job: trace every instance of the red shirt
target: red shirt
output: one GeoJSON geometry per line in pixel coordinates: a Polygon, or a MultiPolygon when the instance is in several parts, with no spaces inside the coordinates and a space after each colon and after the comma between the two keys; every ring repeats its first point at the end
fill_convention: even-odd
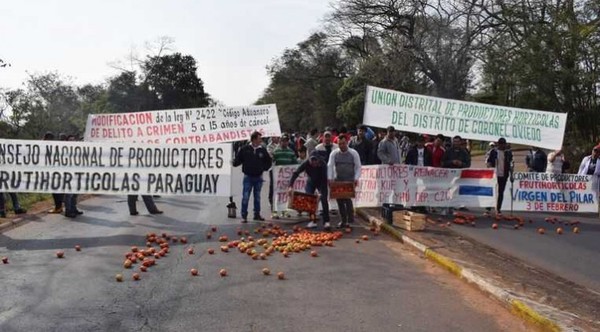
{"type": "Polygon", "coordinates": [[[442,158],[446,150],[442,147],[437,147],[433,145],[432,144],[429,148],[432,154],[432,167],[442,168],[442,158]]]}

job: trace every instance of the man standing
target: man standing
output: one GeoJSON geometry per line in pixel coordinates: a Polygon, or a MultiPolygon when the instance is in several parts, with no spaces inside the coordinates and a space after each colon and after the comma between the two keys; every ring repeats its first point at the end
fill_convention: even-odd
{"type": "Polygon", "coordinates": [[[438,134],[435,138],[432,145],[430,149],[432,156],[432,167],[442,168],[442,159],[445,153],[445,150],[443,146],[444,138],[443,134],[438,134]]]}
{"type": "Polygon", "coordinates": [[[363,165],[370,165],[372,159],[371,154],[373,151],[373,145],[372,141],[368,140],[366,137],[367,127],[364,125],[359,125],[357,135],[351,138],[349,145],[349,147],[357,151],[360,157],[361,163],[363,165]]]}
{"type": "Polygon", "coordinates": [[[526,164],[529,172],[538,172],[542,173],[546,171],[547,165],[547,156],[545,152],[538,147],[533,147],[529,152],[526,157],[526,164]]]}
{"type": "Polygon", "coordinates": [[[395,129],[392,125],[387,128],[387,134],[385,138],[379,143],[378,148],[377,154],[382,164],[392,165],[396,164],[400,164],[400,154],[398,142],[395,136],[395,129]]]}
{"type": "MultiPolygon", "coordinates": [[[[338,140],[339,148],[333,151],[329,157],[328,166],[328,178],[330,182],[335,181],[354,182],[354,186],[357,186],[361,171],[361,167],[360,158],[357,152],[353,149],[348,147],[348,143],[346,138],[342,136],[338,140]]],[[[341,218],[341,222],[337,226],[343,228],[354,222],[354,211],[352,199],[336,199],[341,218]]]]}
{"type": "Polygon", "coordinates": [[[452,147],[447,150],[446,151],[442,159],[442,167],[447,168],[470,168],[470,158],[469,154],[466,149],[462,149],[462,139],[459,135],[452,138],[452,147]]]}
{"type": "Polygon", "coordinates": [[[498,188],[497,195],[496,214],[501,216],[501,211],[506,185],[512,170],[511,170],[513,162],[513,156],[511,151],[506,149],[507,144],[505,138],[499,138],[496,148],[490,151],[487,163],[487,167],[494,167],[496,172],[498,188]]]}
{"type": "Polygon", "coordinates": [[[594,147],[591,154],[583,158],[578,171],[578,175],[589,175],[600,176],[600,164],[599,160],[600,154],[600,144],[594,147]]]}
{"type": "Polygon", "coordinates": [[[430,150],[425,147],[425,140],[423,136],[419,136],[416,141],[416,145],[411,148],[408,152],[406,157],[405,164],[409,165],[422,166],[428,166],[426,167],[432,166],[432,155],[430,150]]]}
{"type": "Polygon", "coordinates": [[[326,158],[327,162],[332,151],[338,148],[338,144],[333,143],[333,136],[331,132],[329,131],[325,131],[323,135],[323,143],[318,144],[315,149],[317,151],[325,151],[326,153],[326,158]]]}
{"type": "MultiPolygon", "coordinates": [[[[325,161],[325,152],[321,151],[314,151],[308,160],[304,161],[296,170],[293,174],[289,186],[289,191],[292,190],[294,182],[302,172],[306,172],[308,179],[305,188],[305,192],[313,195],[317,189],[319,191],[322,208],[323,228],[328,229],[330,228],[329,212],[329,204],[327,174],[327,165],[325,161]]],[[[318,225],[312,220],[307,226],[309,228],[313,228],[318,225]]]]}
{"type": "MultiPolygon", "coordinates": [[[[283,134],[279,140],[279,144],[272,153],[272,156],[275,166],[288,165],[292,165],[297,164],[296,156],[293,150],[289,146],[289,137],[287,134],[283,134]]],[[[272,214],[272,218],[279,218],[276,199],[272,195],[270,196],[271,202],[272,214]]],[[[272,183],[271,187],[274,188],[274,183],[270,182],[272,183]]],[[[284,210],[283,215],[287,215],[284,210]]],[[[274,173],[271,169],[270,174],[274,173]]]]}
{"type": "Polygon", "coordinates": [[[319,143],[318,138],[318,130],[316,129],[312,129],[309,133],[309,135],[304,145],[307,149],[307,155],[311,155],[314,150],[319,143]]]}
{"type": "Polygon", "coordinates": [[[260,194],[263,182],[262,173],[272,167],[272,160],[268,152],[261,144],[262,138],[260,132],[253,132],[251,135],[251,142],[240,149],[233,162],[234,168],[242,164],[242,172],[244,173],[242,203],[241,212],[243,224],[247,222],[249,198],[252,191],[254,200],[254,220],[261,221],[265,220],[260,214],[261,203],[260,202],[260,194]]]}

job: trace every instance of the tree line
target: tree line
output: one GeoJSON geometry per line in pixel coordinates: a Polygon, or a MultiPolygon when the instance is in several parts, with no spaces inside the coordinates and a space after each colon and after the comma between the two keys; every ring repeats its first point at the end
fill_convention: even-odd
{"type": "Polygon", "coordinates": [[[592,0],[357,0],[339,0],[332,3],[333,9],[320,30],[291,48],[286,50],[267,67],[271,81],[258,103],[277,103],[282,129],[291,130],[330,126],[353,126],[360,123],[363,116],[365,85],[371,85],[412,93],[516,107],[568,113],[567,141],[573,153],[589,153],[589,148],[600,140],[600,2],[592,0]]]}

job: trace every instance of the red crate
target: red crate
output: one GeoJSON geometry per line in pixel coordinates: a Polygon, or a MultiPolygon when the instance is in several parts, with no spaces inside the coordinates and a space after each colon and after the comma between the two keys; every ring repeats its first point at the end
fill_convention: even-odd
{"type": "Polygon", "coordinates": [[[295,210],[299,212],[307,212],[311,214],[316,214],[318,207],[318,202],[319,200],[318,195],[310,194],[302,192],[294,191],[290,193],[290,196],[288,202],[288,208],[295,210]]]}
{"type": "Polygon", "coordinates": [[[354,182],[348,181],[335,181],[330,184],[330,199],[346,199],[355,197],[355,187],[354,182]]]}

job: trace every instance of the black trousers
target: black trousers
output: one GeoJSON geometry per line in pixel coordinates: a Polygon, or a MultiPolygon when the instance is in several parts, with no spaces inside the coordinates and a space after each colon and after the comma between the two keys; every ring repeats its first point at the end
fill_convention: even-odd
{"type": "Polygon", "coordinates": [[[63,205],[64,198],[64,194],[60,193],[54,193],[52,194],[56,210],[57,209],[61,209],[63,205]]]}
{"type": "Polygon", "coordinates": [[[340,214],[342,224],[345,225],[349,224],[354,222],[354,211],[353,206],[352,199],[336,199],[336,200],[340,214]]]}
{"type": "Polygon", "coordinates": [[[496,211],[499,212],[501,211],[504,195],[505,190],[507,183],[508,177],[497,177],[498,189],[497,202],[496,211]]]}
{"type": "MultiPolygon", "coordinates": [[[[142,198],[148,211],[148,212],[153,213],[151,212],[156,212],[158,209],[154,202],[153,197],[149,195],[142,195],[142,198]]],[[[130,213],[134,213],[138,211],[137,210],[136,204],[138,195],[128,195],[128,200],[127,200],[129,211],[130,213]]]]}

